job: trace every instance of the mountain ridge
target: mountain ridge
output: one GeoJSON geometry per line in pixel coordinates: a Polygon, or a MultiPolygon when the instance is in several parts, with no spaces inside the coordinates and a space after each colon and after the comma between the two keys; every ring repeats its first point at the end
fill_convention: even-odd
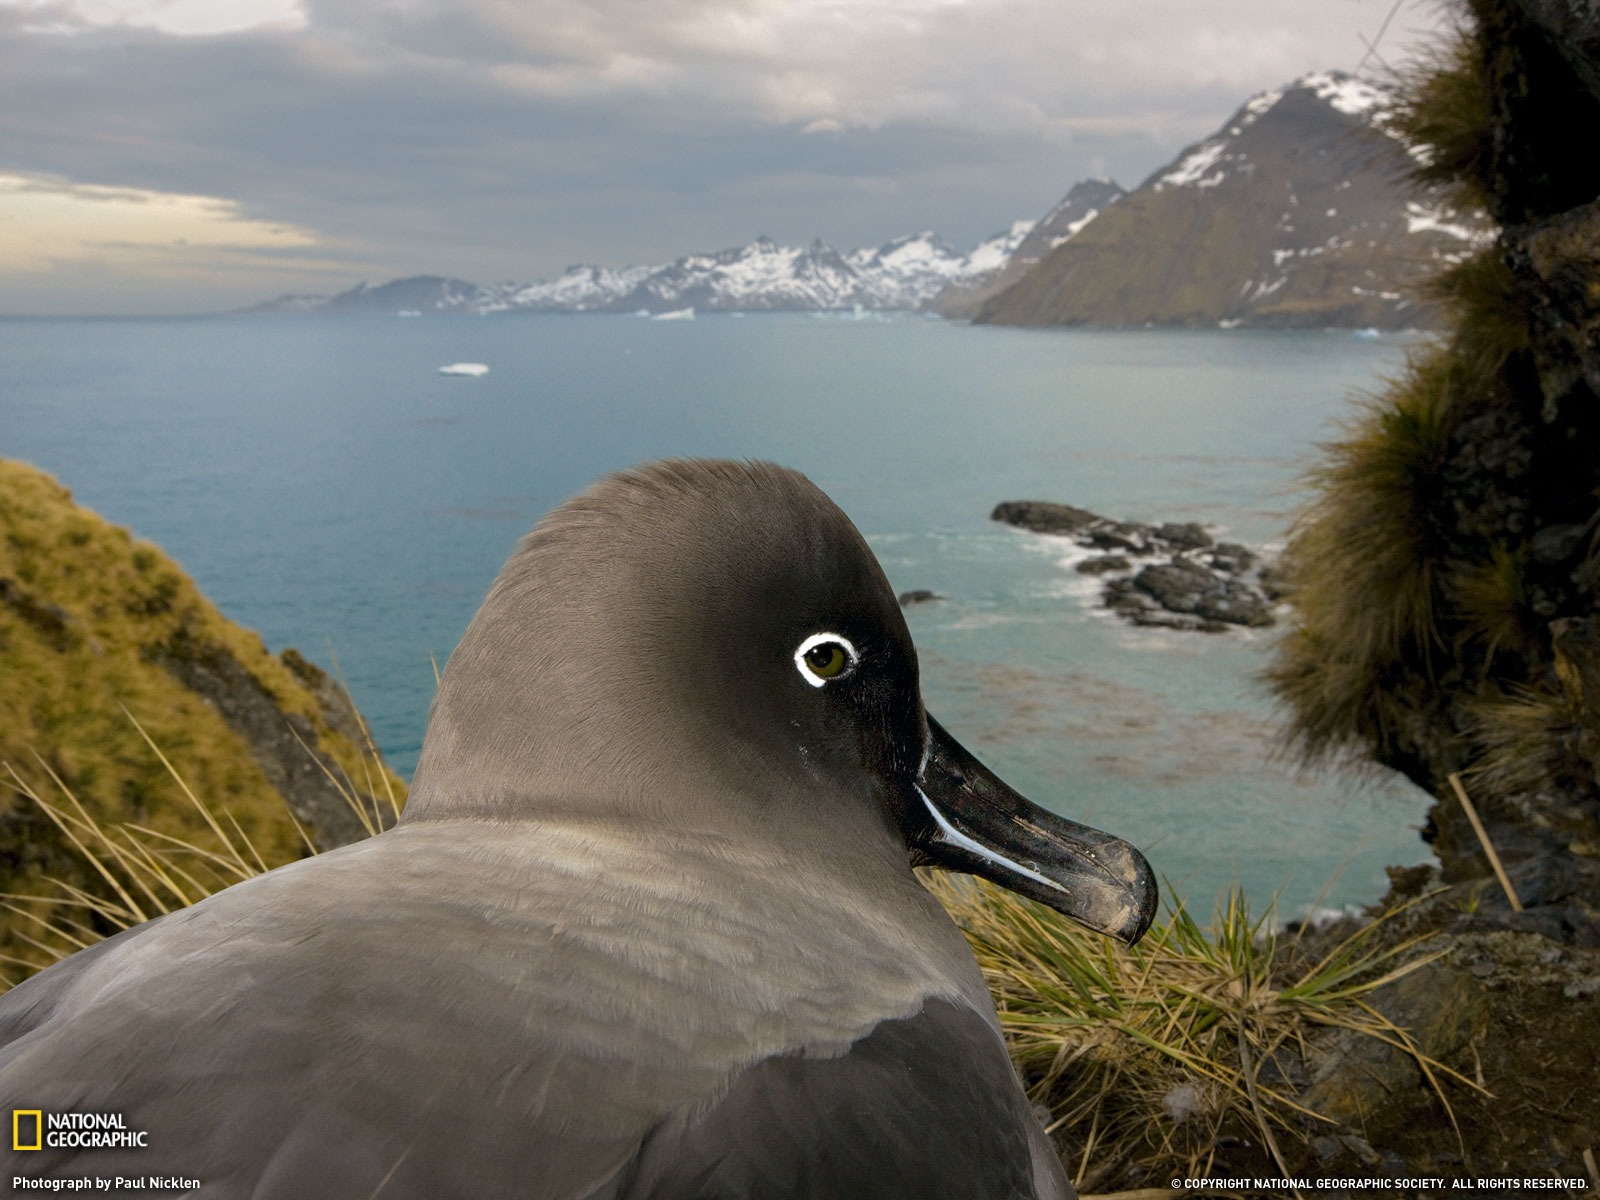
{"type": "Polygon", "coordinates": [[[896,237],[880,245],[842,253],[819,238],[806,247],[785,246],[764,235],[742,246],[683,256],[668,264],[613,268],[586,264],[574,265],[552,280],[484,286],[442,276],[413,276],[380,285],[362,284],[331,297],[288,295],[240,310],[238,314],[383,312],[419,315],[424,312],[510,313],[514,312],[659,313],[691,307],[705,311],[784,311],[917,309],[953,282],[999,269],[1035,224],[1019,220],[963,254],[930,231],[896,237]]]}
{"type": "Polygon", "coordinates": [[[1080,180],[1042,219],[1017,221],[963,254],[930,230],[897,237],[877,246],[841,252],[819,238],[804,246],[784,245],[765,235],[744,245],[682,256],[668,263],[618,267],[577,264],[551,280],[483,286],[445,276],[415,276],[378,285],[362,284],[333,296],[285,295],[239,313],[618,313],[918,310],[991,324],[1195,327],[1401,328],[1430,325],[1434,315],[1413,287],[1423,276],[1474,253],[1489,234],[1483,218],[1454,209],[1438,190],[1418,192],[1407,180],[1414,161],[1388,120],[1390,93],[1373,83],[1343,72],[1323,70],[1249,97],[1215,133],[1185,148],[1130,192],[1108,179],[1080,180]]]}
{"type": "Polygon", "coordinates": [[[978,309],[978,323],[1036,326],[1052,325],[1399,329],[1431,323],[1433,313],[1415,297],[1421,277],[1475,252],[1489,234],[1482,218],[1453,209],[1438,190],[1418,192],[1407,180],[1414,160],[1387,122],[1389,95],[1383,88],[1343,72],[1315,72],[1250,98],[1214,134],[1189,146],[978,309]]]}

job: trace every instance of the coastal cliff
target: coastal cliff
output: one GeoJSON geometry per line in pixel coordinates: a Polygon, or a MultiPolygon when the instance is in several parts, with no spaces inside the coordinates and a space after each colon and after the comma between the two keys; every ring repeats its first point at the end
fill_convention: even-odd
{"type": "MultiPolygon", "coordinates": [[[[0,955],[35,964],[46,896],[114,894],[119,883],[100,875],[73,846],[75,815],[108,829],[137,827],[169,849],[173,838],[205,845],[213,834],[175,776],[273,866],[311,852],[296,823],[318,850],[343,844],[390,820],[406,786],[378,758],[346,693],[325,673],[291,648],[273,656],[257,635],[227,620],[161,550],[74,503],[70,491],[29,465],[0,459],[0,783],[0,890],[21,897],[0,921],[0,955]],[[66,823],[57,823],[27,791],[59,810],[66,823]]],[[[89,933],[112,933],[90,921],[89,933]]]]}

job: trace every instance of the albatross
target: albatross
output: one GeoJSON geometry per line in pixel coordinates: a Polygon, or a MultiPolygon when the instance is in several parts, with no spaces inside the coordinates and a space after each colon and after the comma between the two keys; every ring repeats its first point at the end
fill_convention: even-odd
{"type": "Polygon", "coordinates": [[[1149,865],[1129,843],[1040,809],[1006,786],[924,711],[914,648],[888,579],[852,522],[805,476],[770,464],[675,459],[612,475],[553,511],[519,544],[442,673],[404,819],[374,838],[284,866],[74,954],[0,997],[0,1092],[14,1109],[38,1110],[43,1149],[12,1154],[8,1175],[168,1183],[162,1195],[405,1200],[1053,1199],[1074,1193],[1008,1059],[992,1002],[966,941],[911,868],[931,864],[988,878],[1126,943],[1145,932],[1157,901],[1149,865]],[[129,1138],[56,1137],[64,1114],[91,1115],[129,1138]]]}

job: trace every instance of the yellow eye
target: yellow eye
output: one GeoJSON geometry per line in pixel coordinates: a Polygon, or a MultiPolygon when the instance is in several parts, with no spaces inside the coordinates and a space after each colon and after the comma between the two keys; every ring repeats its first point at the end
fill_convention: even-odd
{"type": "Polygon", "coordinates": [[[811,635],[803,641],[794,654],[794,661],[802,676],[812,687],[821,687],[828,681],[847,675],[857,662],[859,657],[853,644],[842,635],[824,632],[811,635]]]}
{"type": "Polygon", "coordinates": [[[822,678],[832,678],[840,674],[848,663],[848,657],[841,646],[836,643],[824,643],[814,647],[805,654],[805,661],[812,672],[822,678]]]}

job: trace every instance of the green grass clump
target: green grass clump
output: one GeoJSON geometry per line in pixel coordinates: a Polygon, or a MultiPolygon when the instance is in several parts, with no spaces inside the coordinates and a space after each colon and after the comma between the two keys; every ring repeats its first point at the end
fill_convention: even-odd
{"type": "Polygon", "coordinates": [[[1434,521],[1456,398],[1461,384],[1451,358],[1436,349],[1413,360],[1382,401],[1371,402],[1340,441],[1324,447],[1324,462],[1310,478],[1317,498],[1299,522],[1284,556],[1285,571],[1294,588],[1296,625],[1282,641],[1266,679],[1289,708],[1291,738],[1308,761],[1391,744],[1400,713],[1383,681],[1398,664],[1427,658],[1442,641],[1437,618],[1441,562],[1434,521]]]}
{"type": "Polygon", "coordinates": [[[1036,1103],[1043,1105],[1074,1147],[1077,1187],[1094,1189],[1114,1182],[1131,1163],[1155,1178],[1208,1175],[1220,1140],[1227,1132],[1260,1140],[1286,1176],[1310,1134],[1337,1123],[1301,1103],[1292,1076],[1310,1037],[1319,1030],[1353,1029],[1410,1055],[1434,1084],[1446,1070],[1424,1055],[1410,1036],[1370,1006],[1371,993],[1440,956],[1420,953],[1417,938],[1382,944],[1380,918],[1315,958],[1301,954],[1297,938],[1281,938],[1266,916],[1252,917],[1237,891],[1221,905],[1211,928],[1203,929],[1180,903],[1132,949],[1086,931],[1041,906],[978,880],[934,876],[925,880],[964,930],[995,999],[1007,1043],[1036,1103]]]}
{"type": "Polygon", "coordinates": [[[1422,54],[1401,75],[1398,101],[1391,111],[1393,128],[1417,151],[1413,176],[1420,185],[1439,184],[1451,186],[1457,206],[1481,211],[1489,205],[1493,157],[1493,98],[1482,67],[1486,51],[1476,23],[1459,18],[1453,30],[1429,53],[1422,54]]]}
{"type": "MultiPolygon", "coordinates": [[[[52,786],[40,789],[14,767],[6,766],[0,780],[56,831],[80,870],[42,878],[43,888],[31,893],[0,893],[0,910],[9,916],[9,950],[0,953],[0,990],[103,938],[193,904],[225,888],[320,849],[284,804],[281,816],[300,839],[295,854],[281,854],[275,846],[262,847],[228,810],[217,811],[202,800],[137,720],[127,714],[129,722],[167,778],[169,788],[189,815],[194,834],[178,835],[134,821],[105,822],[85,806],[71,786],[39,759],[35,762],[52,786]]],[[[361,793],[347,778],[333,782],[368,837],[398,820],[401,798],[391,791],[385,798],[389,811],[374,815],[371,796],[361,793]]]]}
{"type": "Polygon", "coordinates": [[[1481,646],[1483,659],[1491,665],[1501,652],[1531,653],[1543,646],[1538,621],[1529,608],[1525,580],[1525,553],[1491,545],[1488,560],[1480,563],[1456,564],[1450,576],[1448,589],[1455,616],[1460,624],[1460,639],[1474,641],[1481,646]]]}

